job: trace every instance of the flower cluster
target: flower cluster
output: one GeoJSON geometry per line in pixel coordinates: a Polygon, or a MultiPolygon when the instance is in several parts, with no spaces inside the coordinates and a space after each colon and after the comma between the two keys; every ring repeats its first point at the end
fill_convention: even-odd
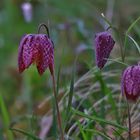
{"type": "MultiPolygon", "coordinates": [[[[21,73],[26,69],[33,63],[35,63],[37,67],[37,69],[40,75],[42,75],[47,68],[49,67],[51,73],[53,73],[54,61],[54,48],[53,43],[49,36],[49,33],[48,35],[44,34],[26,34],[22,39],[19,46],[18,61],[19,72],[21,73]]],[[[131,66],[125,69],[122,76],[121,84],[121,88],[122,94],[126,96],[127,99],[135,101],[139,96],[140,94],[140,65],[135,65],[137,66],[131,66]]],[[[109,56],[114,46],[115,42],[109,32],[108,33],[107,31],[96,34],[95,39],[95,51],[96,65],[101,69],[103,68],[106,63],[109,56]]]]}
{"type": "MultiPolygon", "coordinates": [[[[121,83],[121,91],[124,96],[129,100],[134,101],[140,96],[140,66],[138,65],[134,66],[131,66],[125,69],[122,76],[121,83]]],[[[111,34],[106,31],[105,32],[101,32],[97,34],[96,33],[95,40],[95,52],[96,64],[98,67],[98,68],[102,69],[106,63],[109,56],[114,46],[115,42],[112,37],[111,34]]]]}

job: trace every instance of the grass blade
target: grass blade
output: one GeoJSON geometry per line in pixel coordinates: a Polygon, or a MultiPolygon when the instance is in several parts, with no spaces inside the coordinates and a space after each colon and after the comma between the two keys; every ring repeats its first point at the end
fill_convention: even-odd
{"type": "Polygon", "coordinates": [[[139,17],[130,25],[125,34],[124,45],[124,58],[125,56],[126,47],[127,41],[127,37],[129,33],[132,29],[137,23],[140,19],[140,17],[139,17]]]}
{"type": "Polygon", "coordinates": [[[57,90],[56,88],[57,95],[59,91],[59,87],[60,77],[61,70],[61,66],[60,64],[58,68],[57,79],[57,90]]]}
{"type": "Polygon", "coordinates": [[[103,133],[99,131],[92,129],[85,129],[85,131],[89,131],[101,136],[107,140],[111,140],[112,139],[103,133]]]}
{"type": "Polygon", "coordinates": [[[103,123],[108,124],[115,127],[119,128],[125,131],[128,131],[128,128],[121,126],[121,125],[114,122],[108,121],[98,117],[98,118],[95,116],[93,116],[87,115],[82,112],[78,111],[73,108],[72,107],[72,112],[75,113],[75,114],[89,119],[92,120],[103,123]]]}
{"type": "MultiPolygon", "coordinates": [[[[55,102],[54,96],[53,98],[52,96],[52,100],[53,112],[53,118],[52,131],[51,130],[52,135],[56,138],[54,139],[57,139],[58,132],[57,131],[57,125],[56,112],[56,107],[54,102],[55,102]]],[[[60,75],[61,71],[61,64],[59,64],[58,69],[57,75],[56,86],[56,93],[58,97],[59,89],[60,75]]]]}
{"type": "Polygon", "coordinates": [[[70,89],[68,97],[68,104],[66,110],[66,120],[65,118],[66,122],[65,124],[67,125],[68,119],[69,121],[71,111],[72,101],[74,90],[74,79],[75,67],[75,63],[74,65],[72,75],[70,86],[70,89]]]}
{"type": "Polygon", "coordinates": [[[88,140],[86,135],[82,127],[82,126],[78,120],[77,123],[78,125],[83,138],[83,140],[88,140]]]}
{"type": "Polygon", "coordinates": [[[121,64],[125,66],[129,66],[129,65],[123,62],[116,59],[113,59],[107,58],[107,61],[110,61],[121,64]]]}
{"type": "MultiPolygon", "coordinates": [[[[106,83],[103,79],[102,74],[99,72],[97,72],[96,75],[95,75],[100,84],[101,88],[101,92],[105,94],[103,95],[108,97],[108,100],[107,100],[110,105],[115,116],[118,123],[119,123],[119,119],[117,107],[115,102],[113,98],[111,90],[109,89],[106,83]]],[[[101,107],[104,108],[100,111],[103,113],[104,111],[104,113],[101,117],[101,118],[105,118],[106,114],[105,115],[106,110],[105,112],[106,108],[105,110],[104,106],[105,102],[104,105],[103,103],[101,107]]]]}
{"type": "Polygon", "coordinates": [[[109,26],[109,28],[114,28],[111,23],[105,16],[102,12],[101,15],[104,20],[109,26]]]}
{"type": "Polygon", "coordinates": [[[129,35],[127,35],[132,41],[135,45],[138,50],[139,54],[140,52],[140,47],[136,41],[129,35]]]}
{"type": "Polygon", "coordinates": [[[140,19],[140,17],[139,17],[131,24],[126,32],[127,35],[132,29],[135,25],[136,23],[137,25],[137,23],[140,19]]]}
{"type": "Polygon", "coordinates": [[[0,104],[1,114],[2,112],[3,125],[5,126],[7,138],[9,140],[13,140],[13,134],[9,131],[10,121],[8,112],[5,104],[3,98],[1,94],[0,95],[0,104]]]}
{"type": "Polygon", "coordinates": [[[41,140],[39,138],[35,136],[31,133],[25,131],[21,129],[11,128],[10,129],[10,130],[18,132],[23,134],[24,135],[25,135],[33,139],[34,140],[41,140]]]}
{"type": "Polygon", "coordinates": [[[74,71],[73,69],[72,76],[70,86],[70,88],[68,100],[68,104],[66,114],[70,114],[69,113],[71,107],[73,94],[74,92],[74,71]]]}

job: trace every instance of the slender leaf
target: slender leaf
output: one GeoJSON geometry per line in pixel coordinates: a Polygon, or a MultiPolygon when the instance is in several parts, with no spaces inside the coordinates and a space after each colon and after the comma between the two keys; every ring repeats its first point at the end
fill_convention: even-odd
{"type": "MultiPolygon", "coordinates": [[[[115,102],[112,96],[112,92],[111,91],[107,86],[106,82],[104,81],[100,72],[98,72],[96,76],[97,77],[99,82],[100,82],[101,88],[102,93],[106,94],[104,95],[108,97],[108,101],[111,107],[112,107],[112,111],[113,111],[117,121],[119,124],[119,119],[117,107],[115,102]]],[[[106,110],[105,111],[105,107],[104,103],[105,105],[104,101],[101,107],[103,109],[101,111],[103,115],[100,117],[105,118],[105,114],[106,110]]]]}
{"type": "Polygon", "coordinates": [[[128,64],[120,61],[116,59],[113,59],[107,58],[108,61],[112,61],[126,66],[130,66],[128,64]]]}
{"type": "Polygon", "coordinates": [[[70,109],[72,104],[72,100],[74,91],[74,69],[73,69],[71,81],[70,86],[70,88],[68,100],[68,104],[66,114],[69,114],[70,109]]]}
{"type": "Polygon", "coordinates": [[[85,129],[85,131],[89,131],[101,136],[106,139],[109,140],[111,140],[111,138],[103,133],[99,131],[92,129],[85,129]]]}
{"type": "Polygon", "coordinates": [[[125,131],[128,131],[128,128],[125,127],[120,125],[120,124],[110,121],[105,120],[105,119],[95,117],[97,116],[92,116],[85,114],[82,112],[78,111],[73,108],[72,111],[74,113],[78,115],[89,119],[92,120],[103,123],[108,124],[112,126],[114,126],[121,129],[125,131]]]}
{"type": "Polygon", "coordinates": [[[59,87],[60,77],[61,67],[61,63],[58,68],[57,79],[57,90],[56,88],[57,95],[59,91],[59,87]]]}
{"type": "Polygon", "coordinates": [[[70,86],[70,90],[68,96],[68,104],[66,110],[66,120],[65,118],[66,122],[65,124],[67,125],[68,119],[69,121],[71,111],[72,101],[74,90],[74,79],[75,67],[75,63],[74,65],[72,74],[70,86]]]}
{"type": "Polygon", "coordinates": [[[117,135],[118,136],[120,136],[121,140],[125,140],[121,134],[120,133],[120,132],[113,128],[112,128],[117,135]]]}
{"type": "Polygon", "coordinates": [[[136,41],[129,35],[127,35],[133,42],[138,50],[139,54],[140,52],[140,47],[136,41]]]}
{"type": "Polygon", "coordinates": [[[77,123],[78,125],[83,138],[83,140],[88,140],[86,135],[82,127],[82,126],[78,120],[77,123]]]}
{"type": "Polygon", "coordinates": [[[110,27],[108,28],[114,28],[111,23],[105,16],[102,12],[101,15],[102,17],[110,27]]]}
{"type": "Polygon", "coordinates": [[[8,112],[5,104],[3,98],[1,94],[0,95],[0,107],[2,115],[3,123],[5,127],[8,140],[13,140],[13,134],[8,130],[10,125],[10,121],[8,112]]]}
{"type": "Polygon", "coordinates": [[[124,45],[124,58],[125,56],[125,52],[127,41],[128,34],[129,34],[132,29],[137,23],[140,19],[140,17],[139,17],[130,25],[125,34],[124,45]]]}
{"type": "Polygon", "coordinates": [[[129,27],[126,32],[127,35],[132,29],[135,25],[136,23],[137,25],[137,23],[140,19],[140,17],[138,17],[129,27]]]}
{"type": "Polygon", "coordinates": [[[29,137],[33,139],[34,140],[39,140],[41,139],[37,137],[31,133],[25,131],[21,129],[11,128],[10,129],[10,130],[18,132],[23,134],[24,135],[29,137]]]}

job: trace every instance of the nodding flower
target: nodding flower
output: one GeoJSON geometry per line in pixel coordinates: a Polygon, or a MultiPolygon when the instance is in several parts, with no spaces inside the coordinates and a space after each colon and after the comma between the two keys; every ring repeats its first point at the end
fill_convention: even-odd
{"type": "MultiPolygon", "coordinates": [[[[54,46],[52,41],[49,36],[49,31],[47,36],[47,34],[27,34],[21,39],[18,52],[18,64],[19,72],[21,73],[26,69],[33,63],[35,63],[37,67],[38,72],[41,76],[43,74],[45,70],[49,67],[51,73],[53,73],[54,61],[54,46]]],[[[39,30],[41,26],[47,27],[46,28],[48,32],[48,27],[43,24],[41,24],[39,28],[39,30]]]]}
{"type": "Polygon", "coordinates": [[[122,94],[126,96],[127,99],[132,101],[136,101],[137,99],[140,95],[140,66],[138,65],[134,65],[136,66],[130,66],[125,69],[122,76],[121,83],[121,90],[122,94]]]}
{"type": "Polygon", "coordinates": [[[101,32],[96,34],[95,39],[95,54],[96,64],[98,67],[98,68],[102,69],[106,63],[107,62],[107,58],[108,58],[114,46],[115,42],[112,37],[110,33],[106,31],[105,32],[101,32]]]}

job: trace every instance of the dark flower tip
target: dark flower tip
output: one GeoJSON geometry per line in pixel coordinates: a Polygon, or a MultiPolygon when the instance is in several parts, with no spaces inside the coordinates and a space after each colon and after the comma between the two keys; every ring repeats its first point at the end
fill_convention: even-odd
{"type": "Polygon", "coordinates": [[[96,61],[96,65],[101,69],[103,68],[107,61],[107,57],[108,58],[110,54],[112,49],[113,49],[115,42],[112,37],[110,33],[106,31],[105,32],[101,32],[96,34],[95,39],[95,53],[96,61]]]}
{"type": "Polygon", "coordinates": [[[138,65],[136,66],[130,66],[124,70],[121,81],[121,91],[123,95],[125,95],[128,100],[135,101],[137,100],[140,94],[140,66],[138,65]]]}
{"type": "Polygon", "coordinates": [[[52,41],[48,37],[46,34],[27,34],[22,38],[19,46],[18,59],[18,64],[19,72],[21,73],[31,65],[31,64],[35,62],[37,67],[37,69],[40,75],[42,75],[47,68],[49,67],[51,73],[53,72],[54,58],[54,49],[52,41]]]}

